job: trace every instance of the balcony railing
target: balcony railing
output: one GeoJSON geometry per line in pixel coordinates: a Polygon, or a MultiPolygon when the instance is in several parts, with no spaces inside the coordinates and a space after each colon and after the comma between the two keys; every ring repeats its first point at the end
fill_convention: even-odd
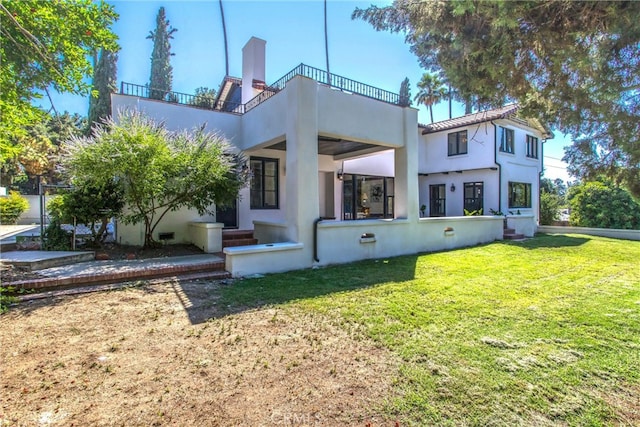
{"type": "Polygon", "coordinates": [[[244,105],[239,103],[227,102],[220,102],[216,103],[214,99],[207,98],[200,95],[195,95],[152,88],[146,85],[139,85],[131,83],[121,82],[120,94],[136,96],[143,98],[154,99],[166,102],[191,106],[211,110],[217,110],[240,114],[244,114],[244,105]]]}
{"type": "Polygon", "coordinates": [[[260,93],[245,104],[227,102],[221,103],[194,95],[177,92],[160,90],[145,86],[122,82],[120,94],[129,95],[198,107],[212,110],[223,111],[239,114],[243,114],[259,105],[283,89],[290,80],[297,76],[302,76],[310,78],[320,83],[346,92],[363,96],[379,101],[396,105],[400,105],[400,95],[344,77],[334,74],[330,74],[323,70],[308,66],[304,64],[300,64],[273,84],[265,87],[264,91],[260,93]]]}

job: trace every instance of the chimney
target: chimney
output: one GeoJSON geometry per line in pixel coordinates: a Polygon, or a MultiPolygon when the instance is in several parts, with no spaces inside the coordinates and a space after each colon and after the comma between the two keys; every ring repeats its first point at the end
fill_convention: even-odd
{"type": "Polygon", "coordinates": [[[242,101],[243,105],[264,90],[265,78],[265,49],[266,41],[252,36],[251,38],[242,49],[242,101]]]}

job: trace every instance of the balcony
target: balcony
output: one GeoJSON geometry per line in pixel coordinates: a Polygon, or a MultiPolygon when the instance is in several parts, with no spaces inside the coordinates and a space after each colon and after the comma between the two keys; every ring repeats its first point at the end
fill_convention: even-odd
{"type": "Polygon", "coordinates": [[[290,80],[297,76],[303,76],[314,80],[321,84],[329,86],[347,93],[363,96],[382,102],[394,105],[400,105],[400,95],[344,77],[334,74],[330,74],[323,70],[308,66],[304,64],[300,64],[274,83],[265,87],[263,91],[245,104],[209,100],[195,95],[171,91],[166,91],[152,88],[147,85],[139,85],[125,82],[121,83],[120,94],[158,100],[176,104],[186,105],[211,110],[229,112],[235,114],[244,114],[262,103],[283,89],[290,80]]]}

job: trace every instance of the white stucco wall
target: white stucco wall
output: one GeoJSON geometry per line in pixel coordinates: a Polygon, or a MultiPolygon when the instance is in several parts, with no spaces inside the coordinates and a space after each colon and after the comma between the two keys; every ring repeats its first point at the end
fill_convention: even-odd
{"type": "Polygon", "coordinates": [[[481,216],[483,217],[474,217],[425,218],[417,221],[403,220],[368,220],[344,222],[334,221],[322,221],[318,227],[318,251],[319,265],[336,264],[359,260],[435,251],[476,245],[502,239],[503,226],[502,217],[481,216]],[[361,236],[366,233],[375,234],[375,242],[361,236]],[[444,233],[447,227],[453,228],[452,232],[444,233]]]}
{"type": "Polygon", "coordinates": [[[447,174],[439,173],[419,177],[420,187],[420,205],[424,204],[427,208],[425,214],[426,216],[430,216],[429,189],[429,185],[435,185],[444,184],[446,191],[446,216],[464,216],[464,184],[471,182],[484,182],[484,188],[483,203],[484,209],[483,214],[490,214],[490,209],[498,210],[498,171],[486,170],[481,170],[465,171],[462,173],[451,172],[447,174]],[[451,191],[452,183],[455,187],[455,191],[451,191]]]}
{"type": "Polygon", "coordinates": [[[393,150],[387,150],[382,152],[369,155],[358,158],[345,160],[343,163],[343,173],[378,176],[393,177],[395,174],[394,154],[393,150]]]}
{"type": "Polygon", "coordinates": [[[501,199],[502,211],[505,213],[513,212],[515,215],[518,211],[523,215],[532,215],[536,224],[539,220],[539,186],[540,174],[542,171],[542,158],[543,152],[542,147],[543,141],[540,132],[509,120],[497,120],[496,125],[514,130],[514,154],[499,151],[499,141],[496,142],[497,146],[497,160],[502,169],[502,201],[501,199]],[[508,204],[508,182],[515,182],[531,184],[531,191],[532,195],[530,208],[510,208],[508,204]],[[538,138],[538,159],[526,157],[526,135],[534,136],[538,138]]]}
{"type": "Polygon", "coordinates": [[[366,97],[347,93],[321,85],[316,85],[318,92],[318,132],[330,136],[337,136],[359,142],[370,142],[390,147],[400,147],[404,145],[404,117],[403,108],[382,102],[376,101],[366,97]]]}
{"type": "MultiPolygon", "coordinates": [[[[173,240],[166,241],[167,244],[179,244],[192,242],[189,229],[189,222],[215,222],[214,216],[210,215],[200,216],[196,210],[181,209],[174,212],[168,212],[156,228],[153,234],[154,239],[158,241],[158,233],[173,232],[175,236],[173,240]]],[[[118,220],[116,227],[116,241],[121,244],[126,245],[141,246],[144,242],[144,223],[127,225],[118,220]]]]}

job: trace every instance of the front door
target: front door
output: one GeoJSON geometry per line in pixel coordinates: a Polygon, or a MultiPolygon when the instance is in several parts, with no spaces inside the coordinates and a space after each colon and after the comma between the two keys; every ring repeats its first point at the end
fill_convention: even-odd
{"type": "Polygon", "coordinates": [[[238,213],[237,204],[238,206],[237,199],[232,206],[228,207],[216,207],[216,222],[223,223],[225,228],[231,229],[238,228],[238,213]]]}

